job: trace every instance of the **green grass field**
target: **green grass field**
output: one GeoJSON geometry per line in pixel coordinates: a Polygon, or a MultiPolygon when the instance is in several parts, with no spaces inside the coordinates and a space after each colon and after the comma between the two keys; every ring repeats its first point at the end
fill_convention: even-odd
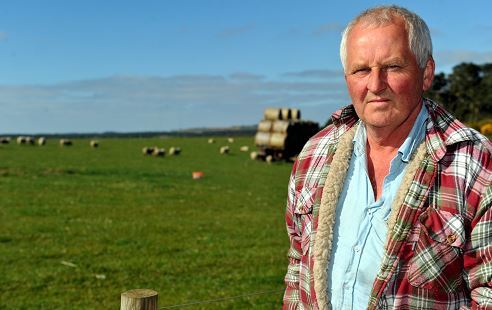
{"type": "Polygon", "coordinates": [[[240,145],[253,146],[253,137],[240,137],[231,145],[231,155],[219,155],[218,147],[228,144],[225,138],[216,138],[217,143],[208,145],[207,138],[100,139],[100,147],[92,150],[87,139],[75,139],[72,147],[60,147],[56,140],[49,140],[46,146],[23,146],[12,143],[0,147],[0,309],[118,309],[122,291],[138,288],[150,288],[159,292],[159,307],[267,291],[276,292],[187,307],[194,309],[275,309],[281,306],[284,273],[286,269],[288,241],[285,231],[284,212],[288,178],[292,165],[288,163],[267,163],[249,160],[249,153],[239,152],[240,145]],[[159,158],[142,155],[142,147],[155,145],[161,147],[180,146],[183,151],[180,156],[159,158]],[[198,180],[191,179],[192,171],[204,171],[205,177],[198,180]]]}

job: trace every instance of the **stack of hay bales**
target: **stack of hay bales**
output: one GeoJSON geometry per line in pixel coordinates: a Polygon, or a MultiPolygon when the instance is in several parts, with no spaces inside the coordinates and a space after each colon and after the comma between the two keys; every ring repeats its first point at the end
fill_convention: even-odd
{"type": "Polygon", "coordinates": [[[298,154],[307,140],[319,130],[318,124],[314,122],[301,120],[301,114],[299,109],[281,108],[267,108],[264,112],[264,119],[260,121],[257,128],[257,132],[255,136],[255,143],[259,150],[258,155],[264,158],[270,154],[276,159],[287,159],[298,154]]]}

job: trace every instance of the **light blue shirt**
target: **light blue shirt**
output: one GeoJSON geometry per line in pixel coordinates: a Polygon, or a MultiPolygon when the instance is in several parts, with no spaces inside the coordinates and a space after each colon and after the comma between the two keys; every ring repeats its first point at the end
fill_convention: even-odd
{"type": "Polygon", "coordinates": [[[374,201],[375,197],[367,172],[366,145],[367,139],[365,125],[360,121],[353,140],[354,148],[347,174],[337,207],[333,239],[332,253],[328,267],[328,293],[333,309],[366,309],[373,283],[379,270],[384,251],[384,245],[387,233],[387,222],[391,209],[391,205],[396,195],[412,153],[418,146],[425,136],[425,128],[428,115],[427,110],[423,104],[420,112],[409,135],[400,147],[390,164],[389,174],[384,178],[382,195],[378,201],[374,201]]]}

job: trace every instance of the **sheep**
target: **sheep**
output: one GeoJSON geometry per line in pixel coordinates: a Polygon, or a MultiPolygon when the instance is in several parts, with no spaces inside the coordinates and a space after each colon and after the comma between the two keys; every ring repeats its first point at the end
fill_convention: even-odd
{"type": "Polygon", "coordinates": [[[258,153],[256,152],[252,152],[250,153],[250,157],[252,160],[256,160],[258,157],[258,153]]]}
{"type": "Polygon", "coordinates": [[[90,142],[90,146],[93,148],[95,148],[99,147],[99,142],[96,140],[91,140],[90,142]]]}
{"type": "Polygon", "coordinates": [[[229,154],[229,146],[223,146],[221,147],[220,148],[220,154],[229,154]]]}
{"type": "Polygon", "coordinates": [[[181,152],[181,148],[179,147],[174,147],[174,146],[170,148],[169,151],[169,155],[179,155],[181,152]]]}
{"type": "Polygon", "coordinates": [[[32,137],[28,136],[19,136],[17,139],[17,143],[20,145],[25,144],[29,144],[33,145],[34,143],[34,139],[32,137]]]}
{"type": "Polygon", "coordinates": [[[249,150],[249,146],[243,145],[245,146],[241,146],[240,149],[241,152],[248,152],[249,150]]]}
{"type": "Polygon", "coordinates": [[[272,155],[267,155],[265,160],[266,160],[267,163],[269,163],[273,162],[274,159],[272,155]]]}
{"type": "Polygon", "coordinates": [[[70,146],[72,145],[72,141],[67,139],[60,139],[59,142],[60,146],[70,146]]]}
{"type": "Polygon", "coordinates": [[[143,147],[142,151],[143,155],[150,155],[154,152],[154,148],[152,147],[145,147],[147,146],[143,147]]]}
{"type": "Polygon", "coordinates": [[[39,137],[37,141],[38,145],[40,146],[44,146],[46,143],[46,138],[44,137],[39,137]]]}
{"type": "Polygon", "coordinates": [[[215,143],[215,140],[213,138],[209,138],[211,139],[208,139],[208,143],[211,144],[215,143]]]}
{"type": "Polygon", "coordinates": [[[154,147],[153,150],[153,151],[152,155],[157,157],[161,157],[165,156],[166,150],[163,148],[154,147]]]}

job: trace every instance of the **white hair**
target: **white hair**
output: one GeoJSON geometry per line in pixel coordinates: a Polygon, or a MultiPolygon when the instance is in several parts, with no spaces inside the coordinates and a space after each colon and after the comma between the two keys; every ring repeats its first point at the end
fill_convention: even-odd
{"type": "Polygon", "coordinates": [[[402,7],[392,5],[390,6],[380,6],[369,9],[363,12],[351,21],[347,26],[343,32],[340,47],[340,55],[342,64],[345,72],[346,68],[347,49],[346,45],[348,36],[354,26],[360,23],[368,27],[377,27],[393,23],[395,17],[399,17],[403,19],[407,33],[410,51],[412,51],[420,68],[424,69],[428,61],[432,56],[432,43],[429,29],[424,20],[414,13],[402,7]]]}

